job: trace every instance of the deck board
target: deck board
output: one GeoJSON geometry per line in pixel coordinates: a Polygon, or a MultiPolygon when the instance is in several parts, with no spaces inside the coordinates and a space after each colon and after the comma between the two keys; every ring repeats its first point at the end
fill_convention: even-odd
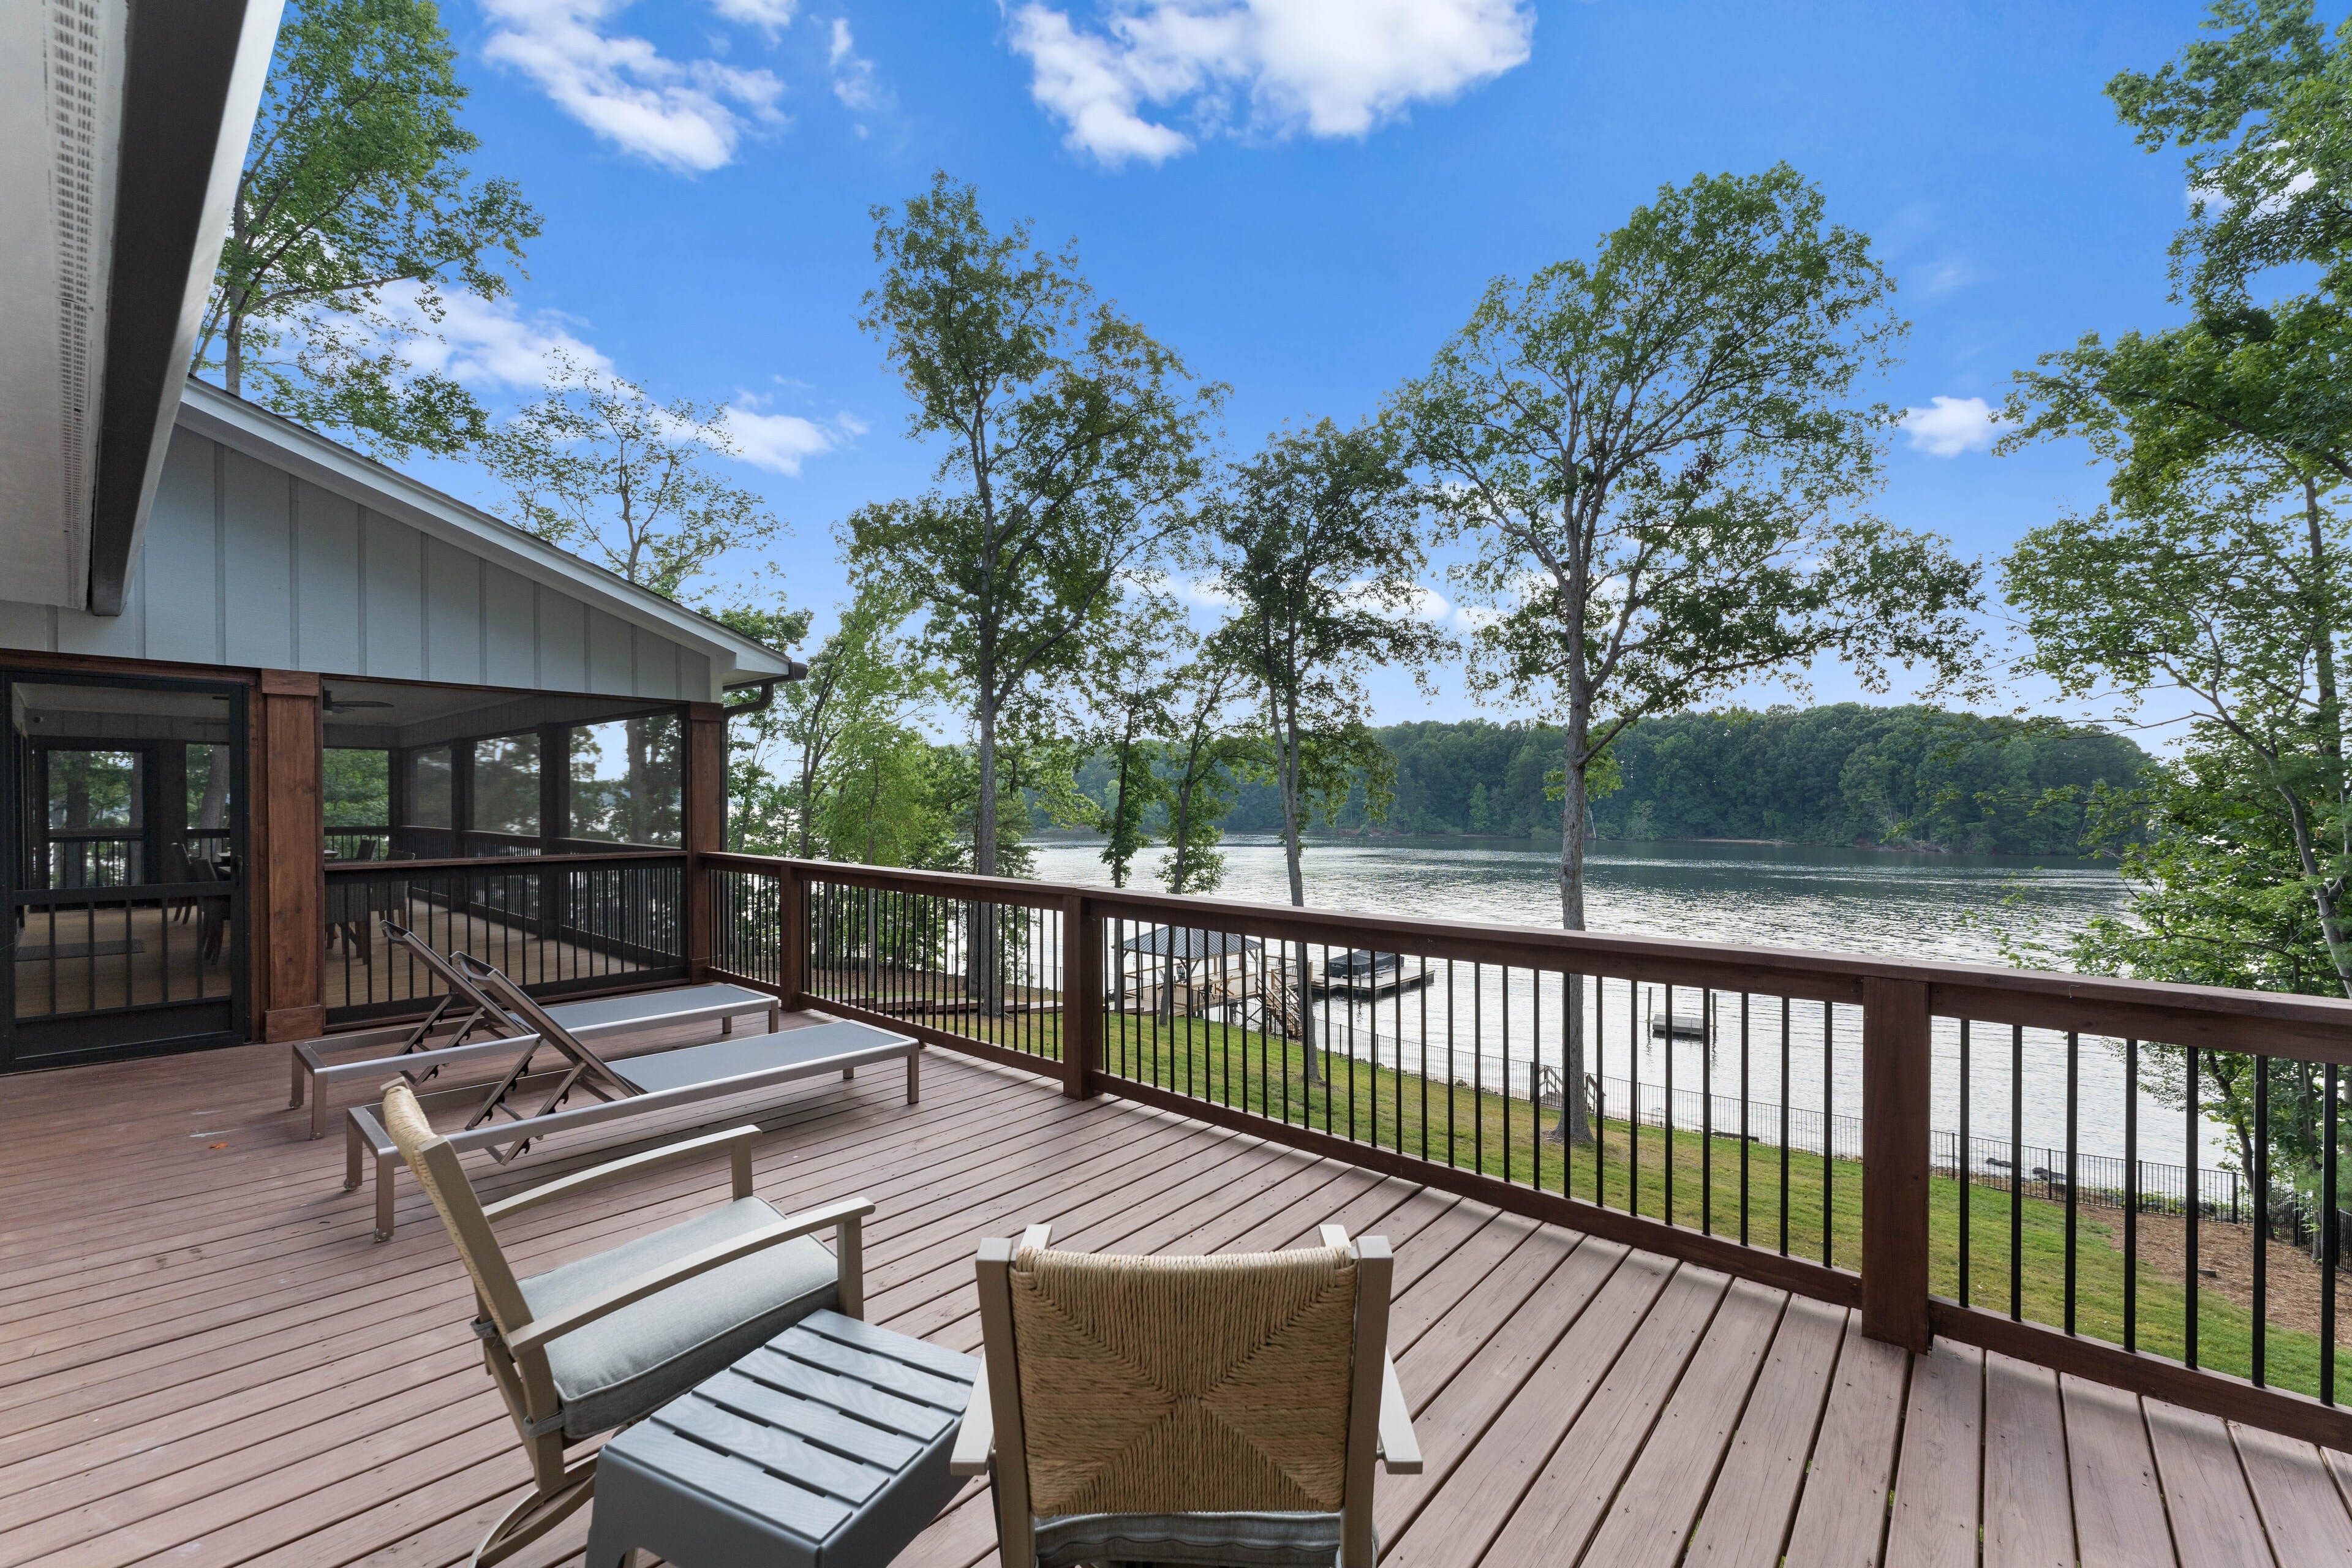
{"type": "Polygon", "coordinates": [[[2009,1434],[2009,1441],[1989,1446],[1984,1456],[1984,1568],[2070,1568],[2078,1560],[2068,1478],[2064,1420],[2055,1375],[2048,1370],[1993,1352],[1985,1355],[1985,1429],[2009,1434]]]}
{"type": "MultiPolygon", "coordinates": [[[[476,1173],[492,1197],[688,1128],[761,1120],[757,1191],[788,1211],[856,1191],[878,1204],[866,1243],[871,1318],[962,1351],[979,1345],[971,1257],[979,1237],[1050,1220],[1062,1246],[1136,1251],[1262,1250],[1306,1242],[1327,1219],[1395,1246],[1394,1348],[1429,1468],[1382,1482],[1378,1510],[1386,1562],[1441,1568],[1535,1563],[1742,1564],[1969,1560],[1982,1524],[1987,1563],[2053,1562],[2074,1530],[2084,1565],[2170,1561],[2178,1531],[2184,1561],[2338,1562],[2352,1556],[2352,1511],[2316,1449],[1948,1346],[1927,1363],[1861,1339],[1851,1313],[1499,1212],[1480,1203],[1117,1100],[1068,1101],[1048,1082],[932,1051],[921,1107],[907,1108],[894,1074],[802,1085],[756,1102],[716,1104],[476,1173]]],[[[524,1465],[467,1328],[469,1288],[423,1194],[402,1177],[394,1241],[372,1242],[370,1194],[342,1192],[341,1142],[307,1140],[308,1110],[289,1110],[284,1047],[255,1047],[0,1079],[0,1567],[452,1568],[522,1489],[524,1465]]],[[[531,1272],[692,1214],[725,1189],[722,1166],[668,1170],[520,1215],[501,1229],[519,1268],[531,1272]]],[[[968,1568],[994,1558],[990,1493],[969,1484],[902,1561],[968,1568]]],[[[585,1522],[575,1519],[517,1563],[526,1568],[579,1561],[585,1522]]]]}

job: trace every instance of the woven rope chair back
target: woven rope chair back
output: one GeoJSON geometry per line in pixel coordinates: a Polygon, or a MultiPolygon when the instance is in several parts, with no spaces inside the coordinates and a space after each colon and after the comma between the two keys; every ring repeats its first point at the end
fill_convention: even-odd
{"type": "Polygon", "coordinates": [[[1346,1247],[1202,1258],[1088,1256],[1029,1247],[1016,1254],[1009,1278],[1032,1512],[1042,1519],[1071,1514],[1274,1510],[1339,1511],[1343,1502],[1358,1268],[1346,1247]]]}
{"type": "Polygon", "coordinates": [[[382,1109],[383,1123],[415,1177],[436,1208],[485,1306],[501,1332],[512,1331],[528,1320],[519,1286],[501,1251],[497,1248],[478,1200],[444,1139],[433,1131],[413,1090],[406,1082],[395,1079],[387,1085],[382,1109]]]}

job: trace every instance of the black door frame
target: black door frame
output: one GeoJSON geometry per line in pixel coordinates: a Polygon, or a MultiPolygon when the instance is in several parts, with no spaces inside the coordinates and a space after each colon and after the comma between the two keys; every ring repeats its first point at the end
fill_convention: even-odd
{"type": "Polygon", "coordinates": [[[7,906],[0,918],[0,939],[11,951],[0,985],[0,1073],[200,1049],[243,1043],[252,1036],[250,795],[249,688],[237,680],[56,671],[32,667],[0,666],[0,705],[8,716],[10,736],[0,774],[0,897],[7,906]],[[26,888],[35,845],[26,813],[32,751],[14,732],[14,689],[19,685],[73,686],[225,697],[229,710],[230,809],[228,826],[235,876],[223,890],[229,900],[227,960],[231,981],[228,997],[130,1005],[18,1021],[16,1017],[14,949],[17,938],[16,910],[38,900],[38,890],[26,888]]]}

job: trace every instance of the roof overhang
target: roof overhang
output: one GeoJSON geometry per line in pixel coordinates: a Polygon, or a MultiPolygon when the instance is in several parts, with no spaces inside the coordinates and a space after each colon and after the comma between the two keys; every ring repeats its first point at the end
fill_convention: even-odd
{"type": "Polygon", "coordinates": [[[12,599],[117,614],[161,468],[273,47],[283,0],[19,0],[0,7],[0,294],[11,307],[0,315],[0,571],[12,599]]]}
{"type": "Polygon", "coordinates": [[[698,612],[562,551],[535,536],[289,420],[191,377],[176,405],[178,425],[538,583],[552,587],[648,631],[708,654],[722,686],[736,687],[797,679],[804,668],[794,660],[698,612]]]}

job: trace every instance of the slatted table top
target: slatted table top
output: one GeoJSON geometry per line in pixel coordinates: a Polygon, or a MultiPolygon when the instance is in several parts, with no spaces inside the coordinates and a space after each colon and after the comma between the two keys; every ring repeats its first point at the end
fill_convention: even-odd
{"type": "Polygon", "coordinates": [[[599,1464],[610,1468],[614,1457],[757,1518],[815,1554],[959,1422],[981,1368],[977,1359],[822,1310],[612,1440],[599,1464]]]}

